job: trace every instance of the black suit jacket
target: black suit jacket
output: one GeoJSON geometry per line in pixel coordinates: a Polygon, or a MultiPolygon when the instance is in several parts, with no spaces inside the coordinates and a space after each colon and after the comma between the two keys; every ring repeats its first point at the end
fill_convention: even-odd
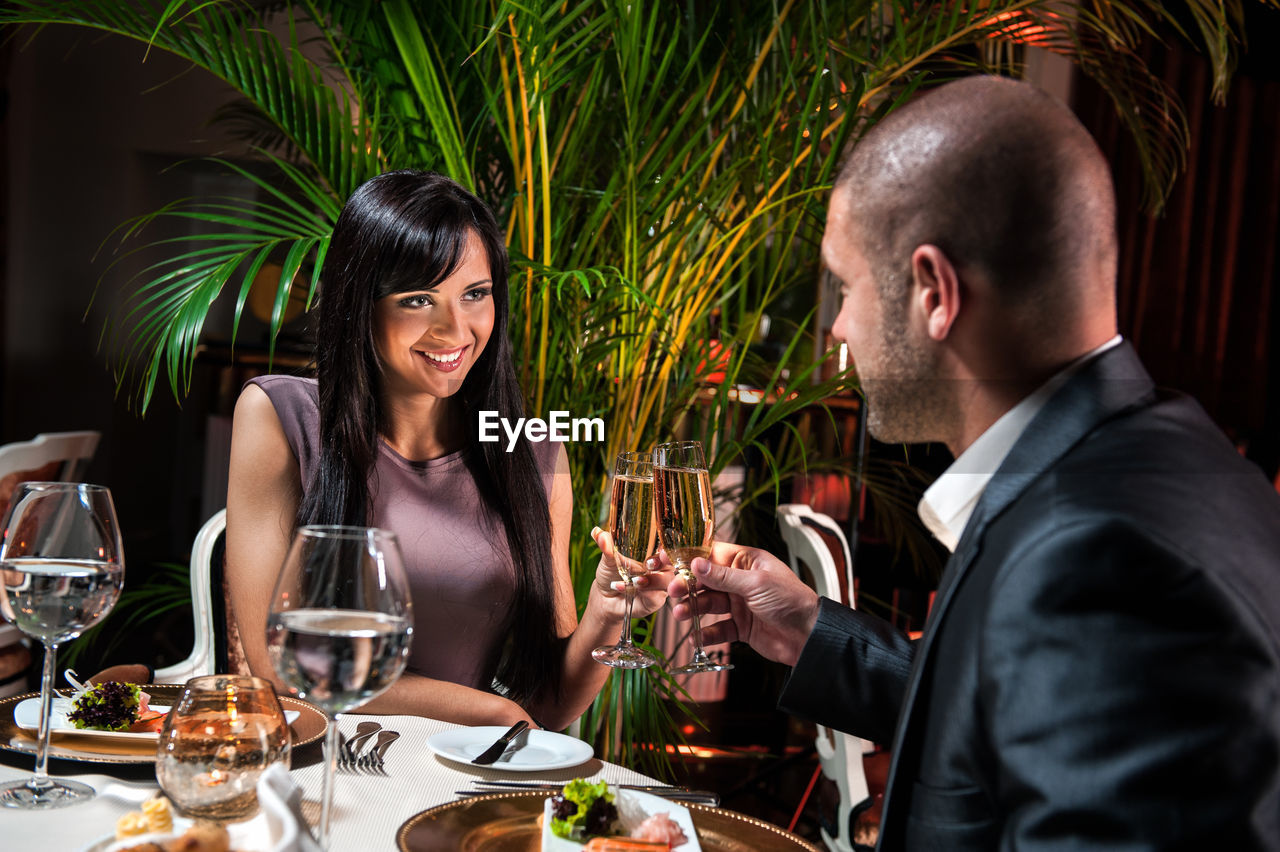
{"type": "Polygon", "coordinates": [[[1123,344],[1091,361],[1059,390],[1028,426],[986,489],[946,569],[922,639],[912,643],[881,621],[824,600],[820,616],[779,702],[787,710],[876,741],[894,743],[881,830],[882,850],[1055,849],[1280,849],[1280,497],[1255,467],[1242,460],[1193,400],[1157,391],[1129,345],[1123,344]]]}

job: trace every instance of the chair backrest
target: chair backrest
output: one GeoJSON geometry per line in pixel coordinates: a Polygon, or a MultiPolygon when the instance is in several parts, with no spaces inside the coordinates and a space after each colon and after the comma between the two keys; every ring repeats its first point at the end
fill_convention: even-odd
{"type": "MultiPolygon", "coordinates": [[[[798,577],[806,577],[800,563],[808,567],[813,586],[818,594],[854,608],[855,602],[852,559],[844,533],[833,519],[802,504],[782,504],[777,510],[781,535],[789,550],[789,564],[798,577]],[[837,565],[829,542],[835,542],[837,551],[843,559],[843,570],[837,565]]],[[[815,742],[823,774],[836,784],[840,798],[834,834],[824,825],[820,831],[828,848],[837,852],[853,852],[852,820],[862,809],[869,792],[862,756],[872,749],[871,743],[854,736],[818,725],[815,742]]]]}
{"type": "Polygon", "coordinates": [[[80,478],[94,454],[101,435],[96,431],[77,431],[75,432],[41,433],[31,441],[10,443],[0,446],[0,517],[2,517],[17,485],[29,481],[75,481],[80,478]]]}
{"type": "Polygon", "coordinates": [[[192,677],[214,673],[217,666],[217,636],[214,625],[224,620],[215,616],[215,609],[221,598],[221,582],[214,589],[213,576],[213,564],[216,553],[221,549],[218,545],[226,526],[226,510],[222,509],[215,513],[199,530],[193,544],[190,563],[190,579],[194,628],[194,639],[192,652],[185,660],[156,671],[155,675],[157,683],[181,683],[192,677]]]}

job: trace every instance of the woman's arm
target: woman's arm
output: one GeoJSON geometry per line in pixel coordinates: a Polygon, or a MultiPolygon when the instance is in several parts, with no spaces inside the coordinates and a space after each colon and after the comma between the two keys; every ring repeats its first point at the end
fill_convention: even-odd
{"type": "Polygon", "coordinates": [[[247,385],[240,395],[234,411],[227,502],[226,557],[225,573],[231,604],[247,662],[253,674],[273,680],[279,691],[283,688],[269,661],[266,646],[266,621],[274,585],[292,538],[301,491],[299,466],[268,394],[256,385],[247,385]]]}
{"type": "MultiPolygon", "coordinates": [[[[619,640],[625,608],[625,595],[612,585],[621,580],[612,559],[612,546],[607,533],[595,529],[593,536],[603,552],[581,621],[577,618],[575,601],[568,561],[568,547],[572,515],[572,492],[566,452],[560,448],[549,505],[552,525],[552,550],[556,584],[557,627],[560,636],[567,636],[560,697],[546,693],[531,703],[530,711],[547,729],[558,730],[566,727],[589,707],[612,669],[593,660],[590,652],[597,646],[614,644],[619,640]]],[[[658,609],[665,599],[665,590],[670,578],[643,576],[636,578],[637,590],[633,617],[642,617],[658,609]]]]}
{"type": "MultiPolygon", "coordinates": [[[[263,389],[249,384],[238,399],[234,415],[227,506],[226,573],[232,606],[248,663],[253,674],[271,679],[282,694],[288,694],[270,663],[266,648],[266,621],[275,581],[292,539],[302,489],[301,476],[297,462],[274,407],[263,389]]],[[[405,673],[389,691],[363,707],[361,712],[420,715],[460,724],[510,724],[529,716],[515,703],[500,696],[452,683],[405,673]]]]}

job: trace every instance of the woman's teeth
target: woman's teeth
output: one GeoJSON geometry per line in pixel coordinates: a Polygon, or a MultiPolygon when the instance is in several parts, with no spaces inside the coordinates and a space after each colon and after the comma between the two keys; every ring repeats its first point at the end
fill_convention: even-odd
{"type": "Polygon", "coordinates": [[[422,353],[428,358],[438,363],[451,363],[456,361],[462,356],[462,349],[451,354],[445,355],[439,355],[427,352],[422,353]]]}

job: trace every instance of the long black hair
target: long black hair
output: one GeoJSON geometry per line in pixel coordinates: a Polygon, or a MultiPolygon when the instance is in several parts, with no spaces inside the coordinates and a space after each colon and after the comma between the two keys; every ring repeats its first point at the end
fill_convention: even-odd
{"type": "Polygon", "coordinates": [[[372,319],[376,301],[394,293],[430,289],[450,275],[462,261],[469,234],[476,234],[484,246],[490,269],[495,322],[487,345],[454,398],[467,442],[464,457],[484,502],[501,519],[515,571],[516,595],[508,620],[509,640],[496,676],[509,697],[522,704],[547,685],[558,692],[562,663],[561,642],[557,639],[548,498],[529,445],[523,440],[508,454],[502,442],[479,442],[478,410],[496,411],[514,423],[524,409],[507,331],[509,309],[508,260],[502,234],[492,213],[483,202],[455,182],[439,174],[411,169],[383,173],[359,186],[340,212],[324,262],[318,308],[316,360],[319,393],[320,459],[299,509],[298,524],[370,524],[369,484],[384,424],[380,401],[382,367],[375,350],[372,319]]]}

